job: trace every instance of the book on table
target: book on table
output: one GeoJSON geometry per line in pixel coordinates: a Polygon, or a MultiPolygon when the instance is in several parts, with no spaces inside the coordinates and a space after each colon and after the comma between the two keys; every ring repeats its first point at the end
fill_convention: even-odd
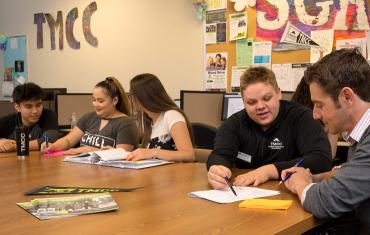
{"type": "Polygon", "coordinates": [[[129,161],[125,160],[127,156],[130,152],[128,152],[120,148],[116,148],[118,149],[113,149],[97,151],[92,152],[84,153],[74,156],[66,156],[64,159],[65,162],[70,162],[88,164],[93,164],[120,168],[139,169],[157,166],[167,164],[173,163],[174,162],[157,159],[149,159],[137,161],[129,161]]]}
{"type": "Polygon", "coordinates": [[[79,196],[68,197],[46,198],[40,198],[34,199],[28,202],[22,202],[16,204],[39,219],[44,220],[56,218],[61,218],[75,216],[79,215],[111,211],[116,210],[119,208],[117,203],[115,202],[110,193],[100,193],[96,194],[92,194],[79,196]]]}

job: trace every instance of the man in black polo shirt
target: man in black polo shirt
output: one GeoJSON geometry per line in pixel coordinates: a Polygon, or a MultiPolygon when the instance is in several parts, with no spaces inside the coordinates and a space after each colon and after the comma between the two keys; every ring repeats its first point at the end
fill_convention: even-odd
{"type": "Polygon", "coordinates": [[[15,135],[15,130],[17,126],[26,126],[28,129],[30,139],[29,146],[30,150],[39,150],[42,142],[44,142],[44,136],[46,132],[50,142],[55,142],[59,135],[57,117],[54,111],[44,109],[42,103],[43,91],[39,86],[33,83],[27,83],[17,86],[14,90],[12,96],[15,108],[17,112],[0,118],[0,152],[12,152],[16,150],[15,135]]]}
{"type": "Polygon", "coordinates": [[[208,175],[208,180],[211,186],[218,189],[224,189],[228,187],[224,178],[231,178],[230,168],[258,168],[247,173],[235,177],[233,184],[237,186],[252,185],[256,186],[269,180],[277,180],[284,169],[294,166],[300,158],[304,158],[302,166],[309,169],[314,173],[326,172],[332,168],[330,144],[321,124],[313,119],[312,111],[307,108],[295,103],[281,100],[281,93],[274,74],[271,70],[264,67],[251,67],[240,78],[240,87],[245,109],[238,112],[231,116],[219,129],[215,139],[214,149],[207,161],[208,175]]]}

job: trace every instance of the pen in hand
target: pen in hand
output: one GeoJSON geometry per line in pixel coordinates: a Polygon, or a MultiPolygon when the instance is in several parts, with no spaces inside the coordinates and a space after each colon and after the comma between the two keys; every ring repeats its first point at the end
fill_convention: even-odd
{"type": "Polygon", "coordinates": [[[44,135],[45,140],[46,152],[47,154],[49,152],[48,147],[49,149],[49,142],[48,144],[49,140],[48,142],[48,137],[46,133],[44,135]]]}
{"type": "Polygon", "coordinates": [[[237,195],[235,191],[232,186],[227,177],[225,177],[225,180],[228,185],[232,191],[235,196],[237,197],[237,195]]]}
{"type": "MultiPolygon", "coordinates": [[[[288,172],[285,176],[284,179],[281,180],[278,185],[282,184],[283,183],[291,177],[292,173],[288,172]]],[[[294,167],[298,167],[303,163],[304,159],[303,156],[302,158],[298,160],[296,164],[295,163],[294,167]]]]}

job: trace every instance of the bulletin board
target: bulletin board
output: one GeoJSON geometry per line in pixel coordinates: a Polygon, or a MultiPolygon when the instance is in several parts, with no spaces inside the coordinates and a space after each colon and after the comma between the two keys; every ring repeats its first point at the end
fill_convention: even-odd
{"type": "MultiPolygon", "coordinates": [[[[215,53],[226,52],[228,57],[227,68],[227,92],[231,92],[232,66],[236,66],[236,41],[229,41],[229,14],[239,13],[234,10],[234,3],[230,1],[227,1],[227,7],[226,16],[227,22],[226,31],[226,42],[222,43],[214,44],[210,44],[206,45],[206,53],[215,53]]],[[[271,51],[271,64],[276,64],[299,63],[310,63],[310,49],[305,49],[301,50],[279,51],[271,51]]],[[[253,42],[260,41],[266,41],[264,40],[260,40],[256,38],[256,8],[246,7],[245,11],[248,17],[248,25],[247,38],[253,38],[253,42]]],[[[367,0],[369,6],[370,0],[367,0]]]]}
{"type": "Polygon", "coordinates": [[[27,66],[27,43],[26,36],[12,36],[8,38],[6,45],[6,49],[2,53],[2,65],[1,63],[3,73],[0,81],[1,91],[1,99],[9,99],[13,91],[14,87],[27,81],[27,73],[28,75],[27,66]]]}

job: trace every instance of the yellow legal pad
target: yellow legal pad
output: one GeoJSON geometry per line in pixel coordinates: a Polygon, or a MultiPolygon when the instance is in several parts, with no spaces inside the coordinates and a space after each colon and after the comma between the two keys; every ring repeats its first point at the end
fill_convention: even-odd
{"type": "Polygon", "coordinates": [[[282,200],[264,199],[247,199],[239,204],[239,208],[254,208],[267,209],[286,210],[292,205],[293,201],[291,200],[282,200]]]}

